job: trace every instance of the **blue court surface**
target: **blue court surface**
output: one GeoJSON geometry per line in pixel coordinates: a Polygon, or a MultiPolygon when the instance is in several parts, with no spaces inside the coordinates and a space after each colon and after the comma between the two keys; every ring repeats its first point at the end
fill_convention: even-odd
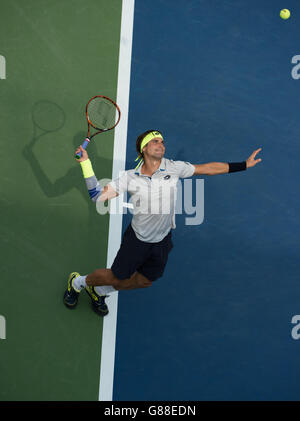
{"type": "MultiPolygon", "coordinates": [[[[292,337],[292,317],[300,313],[299,264],[299,183],[300,81],[291,74],[298,61],[293,60],[299,53],[300,4],[296,1],[281,2],[200,0],[137,0],[135,3],[126,170],[134,167],[136,137],[146,129],[157,128],[165,135],[166,158],[187,161],[195,164],[209,162],[237,162],[246,160],[255,149],[262,148],[260,165],[241,173],[204,177],[204,219],[202,225],[185,225],[186,215],[176,215],[177,228],[173,233],[174,246],[164,276],[147,290],[126,291],[119,294],[114,385],[113,400],[298,400],[299,359],[300,343],[292,337]],[[286,22],[279,17],[279,11],[284,7],[291,10],[292,16],[286,22]]],[[[127,214],[123,220],[123,232],[131,219],[127,214]]]]}

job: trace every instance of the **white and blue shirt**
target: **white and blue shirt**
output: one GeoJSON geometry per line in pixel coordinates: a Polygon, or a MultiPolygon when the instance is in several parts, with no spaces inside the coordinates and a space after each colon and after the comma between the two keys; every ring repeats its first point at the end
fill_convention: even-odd
{"type": "Polygon", "coordinates": [[[178,179],[191,177],[195,173],[195,168],[190,162],[176,161],[162,158],[159,169],[150,177],[141,173],[142,164],[136,171],[134,169],[126,171],[118,178],[109,183],[119,195],[127,191],[130,196],[130,201],[133,205],[133,216],[131,224],[134,231],[138,239],[145,242],[155,243],[160,241],[168,234],[170,230],[175,228],[175,211],[177,187],[178,179]]]}

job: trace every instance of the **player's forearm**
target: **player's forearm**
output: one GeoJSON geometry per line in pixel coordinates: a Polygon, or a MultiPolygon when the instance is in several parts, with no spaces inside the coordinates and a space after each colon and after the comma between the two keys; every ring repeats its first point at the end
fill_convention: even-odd
{"type": "Polygon", "coordinates": [[[110,185],[106,185],[103,189],[100,185],[95,175],[93,170],[92,165],[89,159],[80,162],[86,184],[91,200],[95,202],[99,201],[104,202],[118,196],[118,194],[110,185]]]}
{"type": "Polygon", "coordinates": [[[83,174],[85,180],[89,195],[92,201],[96,202],[99,197],[100,195],[101,197],[101,187],[94,173],[91,162],[88,158],[87,160],[80,162],[83,174]]]}
{"type": "Polygon", "coordinates": [[[206,165],[207,173],[205,174],[209,175],[213,175],[224,174],[229,172],[229,165],[228,163],[218,162],[211,162],[207,164],[206,165]]]}
{"type": "Polygon", "coordinates": [[[235,163],[234,163],[212,162],[204,164],[198,165],[194,165],[195,167],[195,171],[194,175],[214,175],[223,174],[240,171],[246,170],[247,166],[246,161],[235,163]]]}

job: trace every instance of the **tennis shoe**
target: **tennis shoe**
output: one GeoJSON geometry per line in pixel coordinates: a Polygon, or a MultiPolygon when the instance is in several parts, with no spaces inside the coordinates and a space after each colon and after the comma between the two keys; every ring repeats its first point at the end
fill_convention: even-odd
{"type": "Polygon", "coordinates": [[[66,306],[70,309],[74,309],[77,305],[80,291],[76,290],[73,285],[73,283],[74,279],[81,275],[77,272],[72,272],[69,276],[68,281],[68,285],[66,290],[64,294],[63,301],[66,306]]]}
{"type": "Polygon", "coordinates": [[[105,302],[106,295],[100,295],[96,292],[95,287],[91,286],[86,286],[85,289],[86,293],[90,296],[92,309],[99,315],[103,317],[103,316],[107,315],[109,311],[107,306],[105,302]]]}

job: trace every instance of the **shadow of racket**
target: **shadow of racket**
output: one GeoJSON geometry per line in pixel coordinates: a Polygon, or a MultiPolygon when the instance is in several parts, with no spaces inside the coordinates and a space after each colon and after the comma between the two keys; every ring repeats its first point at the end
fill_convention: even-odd
{"type": "Polygon", "coordinates": [[[40,100],[34,104],[31,111],[31,115],[33,124],[33,135],[30,143],[24,147],[23,152],[24,156],[28,159],[28,154],[32,154],[32,149],[36,142],[44,136],[48,134],[57,132],[64,126],[65,122],[65,114],[63,109],[57,104],[53,102],[46,100],[40,100]]]}

